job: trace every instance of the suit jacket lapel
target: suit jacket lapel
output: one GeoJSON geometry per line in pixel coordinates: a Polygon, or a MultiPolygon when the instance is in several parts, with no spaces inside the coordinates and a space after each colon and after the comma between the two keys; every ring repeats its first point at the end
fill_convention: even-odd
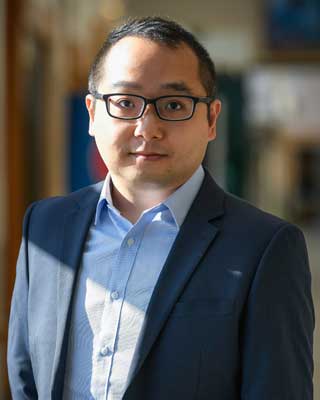
{"type": "Polygon", "coordinates": [[[75,198],[73,204],[68,209],[64,222],[64,234],[61,239],[63,242],[62,246],[61,263],[59,270],[57,294],[57,326],[56,347],[52,380],[52,398],[57,400],[62,398],[63,388],[63,384],[67,354],[68,335],[69,331],[73,295],[82,254],[87,234],[93,218],[99,195],[102,186],[99,184],[90,188],[86,195],[81,198],[75,198]]]}
{"type": "Polygon", "coordinates": [[[131,375],[131,384],[151,349],[172,308],[175,304],[179,296],[206,250],[213,241],[219,230],[211,221],[223,214],[223,205],[224,193],[214,182],[210,176],[206,174],[203,184],[180,230],[161,273],[150,302],[147,312],[141,340],[134,362],[131,375]]]}

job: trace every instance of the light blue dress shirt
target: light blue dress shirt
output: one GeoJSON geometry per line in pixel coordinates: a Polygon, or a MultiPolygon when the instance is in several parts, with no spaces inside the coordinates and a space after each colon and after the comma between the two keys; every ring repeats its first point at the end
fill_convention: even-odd
{"type": "Polygon", "coordinates": [[[143,212],[137,222],[133,224],[121,215],[119,211],[113,206],[110,187],[111,179],[107,174],[97,206],[95,219],[90,228],[83,253],[82,262],[74,299],[69,342],[63,400],[95,399],[100,400],[120,400],[123,396],[130,379],[130,369],[139,340],[147,308],[153,291],[164,264],[181,225],[201,185],[204,175],[201,165],[190,179],[162,203],[143,212]]]}

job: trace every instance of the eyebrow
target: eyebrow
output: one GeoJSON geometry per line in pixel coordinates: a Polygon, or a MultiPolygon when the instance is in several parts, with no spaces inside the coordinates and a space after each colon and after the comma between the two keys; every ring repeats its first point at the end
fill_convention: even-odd
{"type": "MultiPolygon", "coordinates": [[[[192,89],[185,83],[183,81],[179,81],[177,82],[170,82],[160,85],[161,89],[170,89],[175,91],[180,92],[186,93],[192,95],[193,93],[192,89]]],[[[137,83],[128,81],[118,81],[111,84],[112,88],[119,88],[138,89],[142,89],[141,85],[137,83]]]]}
{"type": "Polygon", "coordinates": [[[188,94],[192,95],[193,93],[192,89],[182,81],[180,82],[171,82],[161,85],[161,88],[167,89],[171,89],[180,92],[188,93],[188,94]]]}

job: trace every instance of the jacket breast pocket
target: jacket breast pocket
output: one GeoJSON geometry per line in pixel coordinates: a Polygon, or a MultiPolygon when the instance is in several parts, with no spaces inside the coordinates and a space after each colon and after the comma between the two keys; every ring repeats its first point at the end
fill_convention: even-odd
{"type": "Polygon", "coordinates": [[[234,300],[229,299],[212,298],[208,299],[202,299],[192,300],[184,302],[177,302],[173,309],[171,313],[171,317],[177,317],[201,315],[208,316],[210,315],[215,316],[224,316],[232,314],[234,311],[234,300]]]}

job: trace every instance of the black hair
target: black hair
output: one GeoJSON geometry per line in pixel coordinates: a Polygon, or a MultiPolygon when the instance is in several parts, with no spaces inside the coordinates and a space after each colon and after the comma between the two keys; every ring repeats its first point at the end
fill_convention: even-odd
{"type": "Polygon", "coordinates": [[[206,91],[208,97],[215,96],[215,90],[216,74],[214,64],[207,51],[192,34],[176,22],[171,20],[158,17],[144,17],[126,20],[128,21],[117,27],[110,32],[95,58],[90,70],[88,84],[89,88],[89,92],[94,93],[97,89],[102,77],[103,63],[108,52],[113,45],[123,38],[132,36],[145,38],[152,41],[165,45],[171,48],[176,48],[183,43],[187,45],[193,50],[199,61],[199,76],[202,84],[206,91]]]}

